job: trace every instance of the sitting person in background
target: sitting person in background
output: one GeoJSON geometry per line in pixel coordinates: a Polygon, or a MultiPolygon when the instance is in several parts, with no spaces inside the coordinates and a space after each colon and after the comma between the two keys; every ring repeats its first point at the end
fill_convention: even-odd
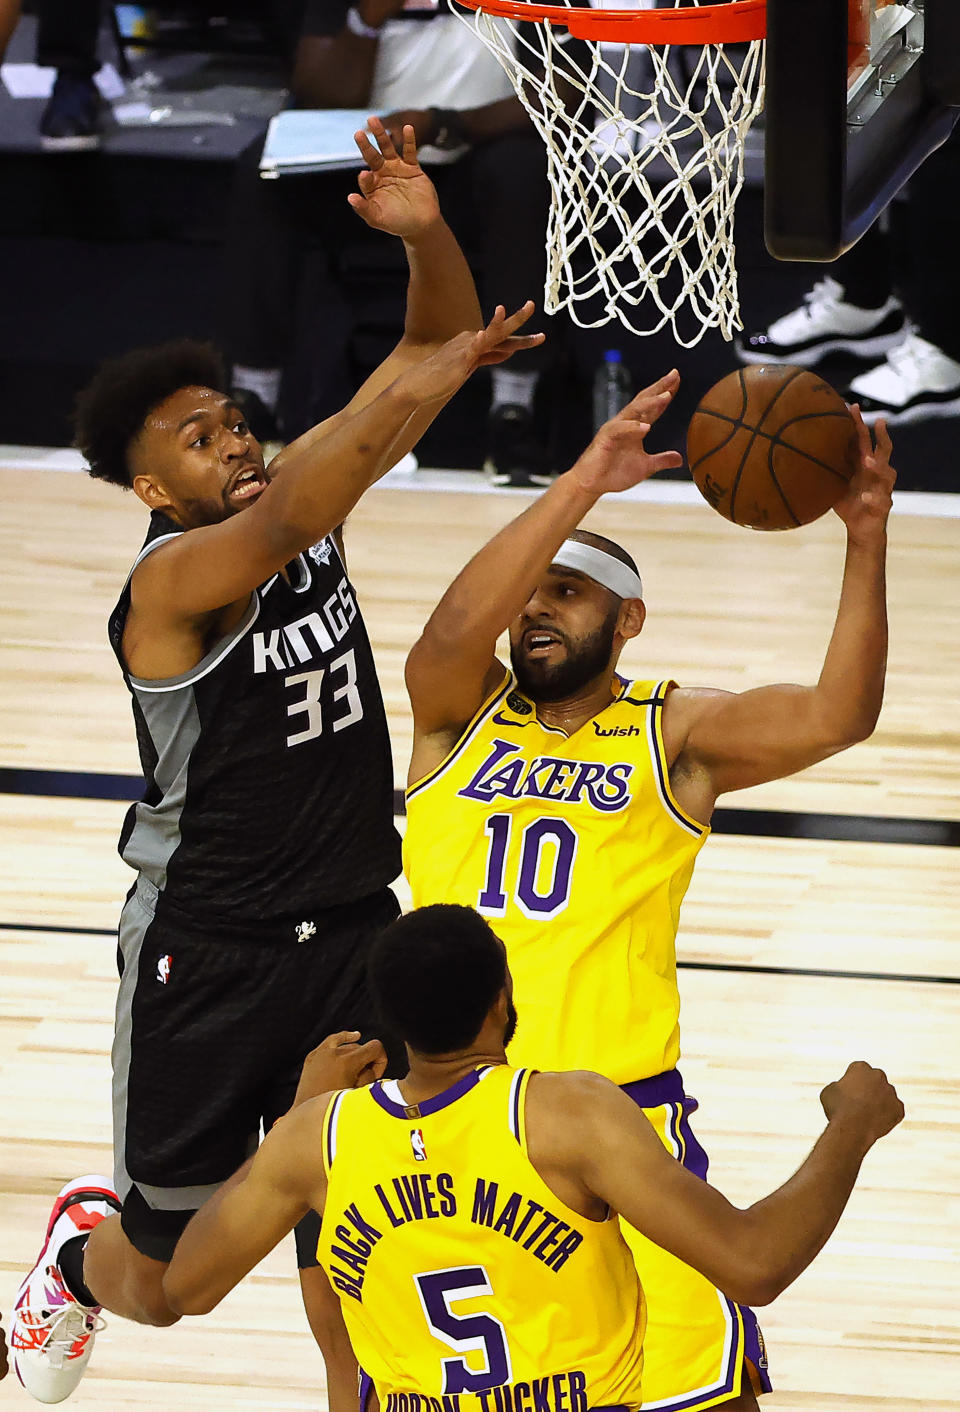
{"type": "MultiPolygon", "coordinates": [[[[398,133],[404,121],[415,125],[421,162],[431,173],[452,229],[473,254],[486,303],[522,301],[544,286],[548,198],[544,148],[499,63],[455,15],[435,9],[409,8],[400,0],[308,0],[291,83],[294,105],[306,108],[365,108],[382,116],[389,131],[398,133]]],[[[282,431],[291,437],[353,392],[341,382],[350,319],[337,286],[336,255],[358,237],[345,195],[355,188],[355,173],[329,172],[265,182],[258,177],[262,139],[240,159],[233,216],[229,221],[225,253],[227,291],[246,290],[244,302],[227,301],[223,338],[233,362],[233,388],[254,428],[268,440],[279,433],[275,420],[282,374],[294,347],[302,249],[307,239],[320,243],[328,265],[324,302],[341,309],[340,338],[327,318],[314,376],[322,387],[320,404],[291,410],[282,431]]],[[[497,480],[529,485],[531,476],[547,468],[533,422],[534,393],[544,357],[536,350],[492,371],[493,392],[486,450],[497,480]]]]}
{"type": "Polygon", "coordinates": [[[960,125],[949,140],[929,157],[910,181],[906,202],[890,211],[894,226],[903,225],[902,258],[895,259],[891,236],[878,222],[829,269],[833,272],[814,286],[802,305],[777,319],[766,329],[738,342],[739,356],[747,363],[780,362],[812,367],[830,353],[848,353],[865,360],[886,357],[851,380],[845,397],[858,405],[867,423],[882,417],[890,425],[960,414],[960,274],[955,256],[960,245],[960,125]]]}

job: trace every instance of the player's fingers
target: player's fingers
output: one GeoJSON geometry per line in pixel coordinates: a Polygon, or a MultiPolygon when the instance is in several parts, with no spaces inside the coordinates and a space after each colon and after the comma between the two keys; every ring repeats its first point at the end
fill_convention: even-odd
{"type": "Polygon", "coordinates": [[[402,130],[402,158],[407,164],[416,165],[417,161],[417,142],[415,130],[412,124],[404,124],[402,130]]]}
{"type": "Polygon", "coordinates": [[[668,390],[653,395],[645,400],[634,399],[617,415],[623,418],[631,420],[638,416],[649,425],[655,422],[667,409],[671,405],[672,395],[668,390]]]}
{"type": "Polygon", "coordinates": [[[892,442],[885,419],[881,418],[877,420],[874,429],[877,449],[885,459],[888,459],[893,449],[892,442]]]}
{"type": "Polygon", "coordinates": [[[863,419],[859,404],[848,404],[848,409],[857,429],[858,451],[861,461],[865,463],[866,458],[870,457],[873,451],[873,443],[870,432],[863,419]]]}
{"type": "Polygon", "coordinates": [[[384,1049],[380,1040],[374,1038],[363,1045],[359,1045],[351,1056],[351,1067],[355,1075],[355,1081],[359,1081],[368,1068],[374,1073],[377,1065],[386,1058],[384,1049]]]}
{"type": "Polygon", "coordinates": [[[672,369],[653,383],[636,394],[633,400],[637,401],[646,398],[654,397],[662,393],[668,393],[672,397],[679,386],[680,376],[677,369],[672,369]]]}
{"type": "Polygon", "coordinates": [[[510,336],[527,322],[535,311],[535,303],[531,300],[527,300],[522,307],[507,317],[504,306],[498,305],[493,318],[487,326],[489,331],[493,331],[495,326],[499,336],[498,341],[510,336]]]}
{"type": "Polygon", "coordinates": [[[360,1037],[360,1031],[350,1030],[352,1031],[342,1031],[333,1033],[326,1038],[320,1047],[326,1047],[335,1049],[344,1045],[356,1044],[360,1037]]]}
{"type": "Polygon", "coordinates": [[[666,451],[647,457],[652,474],[662,470],[678,468],[683,465],[683,456],[677,451],[666,451]]]}
{"type": "Polygon", "coordinates": [[[384,163],[384,159],[380,151],[371,141],[367,133],[359,129],[354,135],[354,139],[364,160],[372,171],[377,171],[384,163]]]}
{"type": "Polygon", "coordinates": [[[397,152],[390,132],[379,117],[372,115],[367,119],[367,127],[375,138],[381,154],[384,161],[397,158],[397,152]]]}

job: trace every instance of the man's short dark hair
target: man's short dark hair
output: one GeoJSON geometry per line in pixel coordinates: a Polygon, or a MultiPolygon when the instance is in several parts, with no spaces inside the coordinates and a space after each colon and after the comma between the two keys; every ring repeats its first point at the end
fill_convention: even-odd
{"type": "Polygon", "coordinates": [[[477,1038],[485,1018],[508,980],[505,950],[486,921],[470,907],[437,903],[410,913],[390,925],[374,942],[368,962],[368,976],[372,995],[386,1029],[423,1054],[444,1054],[465,1049],[477,1038]]]}
{"type": "Polygon", "coordinates": [[[639,571],[635,560],[621,545],[609,538],[592,531],[576,529],[568,537],[577,541],[602,550],[626,565],[639,575],[639,571]]]}
{"type": "Polygon", "coordinates": [[[184,387],[197,386],[226,391],[227,379],[224,358],[213,344],[184,339],[135,350],[103,363],[89,385],[78,396],[74,417],[76,444],[88,462],[90,475],[128,489],[132,485],[127,456],[130,444],[142,428],[148,415],[172,394],[184,387]]]}

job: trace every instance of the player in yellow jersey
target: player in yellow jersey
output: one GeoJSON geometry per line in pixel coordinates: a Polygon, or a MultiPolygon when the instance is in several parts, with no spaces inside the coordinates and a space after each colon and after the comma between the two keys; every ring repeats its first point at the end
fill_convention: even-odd
{"type": "Polygon", "coordinates": [[[794,1178],[744,1212],[671,1159],[636,1106],[611,1082],[591,1073],[540,1073],[508,1066],[505,1049],[516,1023],[504,946],[477,912],[439,905],[396,921],[375,943],[369,962],[370,985],[385,1022],[407,1045],[408,1076],[304,1101],[270,1132],[256,1156],[190,1221],[163,1282],[171,1306],[187,1314],[207,1312],[312,1208],[323,1213],[317,1256],[338,1293],[354,1350],[376,1389],[381,1412],[595,1412],[643,1405],[644,1294],[615,1213],[703,1272],[732,1298],[763,1303],[776,1297],[814,1258],[839,1220],[868,1147],[900,1121],[904,1109],[883,1073],[859,1062],[820,1095],[829,1124],[794,1178]]]}
{"type": "MultiPolygon", "coordinates": [[[[878,423],[876,450],[859,416],[860,466],[837,510],[847,529],[846,564],[836,625],[816,687],[774,685],[741,694],[677,687],[671,681],[627,680],[615,671],[622,648],[642,631],[645,614],[641,581],[631,556],[615,543],[575,529],[602,494],[627,489],[681,458],[675,453],[647,454],[643,438],[674,395],[679,379],[675,371],[644,391],[600,432],[575,466],[476,555],[447,592],[409,656],[406,673],[416,728],[408,791],[405,863],[415,907],[444,901],[474,906],[493,921],[507,948],[524,1026],[510,1050],[510,1063],[599,1070],[641,1104],[669,1151],[704,1179],[708,1162],[688,1123],[697,1103],[685,1093],[680,1073],[675,941],[680,907],[718,795],[798,771],[871,734],[880,708],[886,659],[885,534],[894,476],[886,430],[878,423]],[[512,673],[496,661],[496,639],[509,627],[512,673]]],[[[757,1406],[753,1389],[741,1374],[745,1354],[757,1392],[770,1387],[761,1335],[750,1309],[738,1308],[696,1273],[636,1236],[631,1236],[649,1305],[645,1400],[660,1409],[757,1406]]]]}

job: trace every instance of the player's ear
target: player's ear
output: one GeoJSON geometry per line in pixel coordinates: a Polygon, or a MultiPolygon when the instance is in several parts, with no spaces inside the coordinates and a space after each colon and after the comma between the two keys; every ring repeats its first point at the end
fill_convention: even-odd
{"type": "Polygon", "coordinates": [[[153,475],[144,473],[134,475],[131,485],[134,492],[150,510],[167,508],[171,506],[172,502],[169,495],[153,475]]]}
{"type": "Polygon", "coordinates": [[[642,630],[645,621],[646,611],[644,602],[640,599],[624,599],[621,604],[617,624],[617,631],[622,638],[628,640],[637,636],[642,630]]]}

